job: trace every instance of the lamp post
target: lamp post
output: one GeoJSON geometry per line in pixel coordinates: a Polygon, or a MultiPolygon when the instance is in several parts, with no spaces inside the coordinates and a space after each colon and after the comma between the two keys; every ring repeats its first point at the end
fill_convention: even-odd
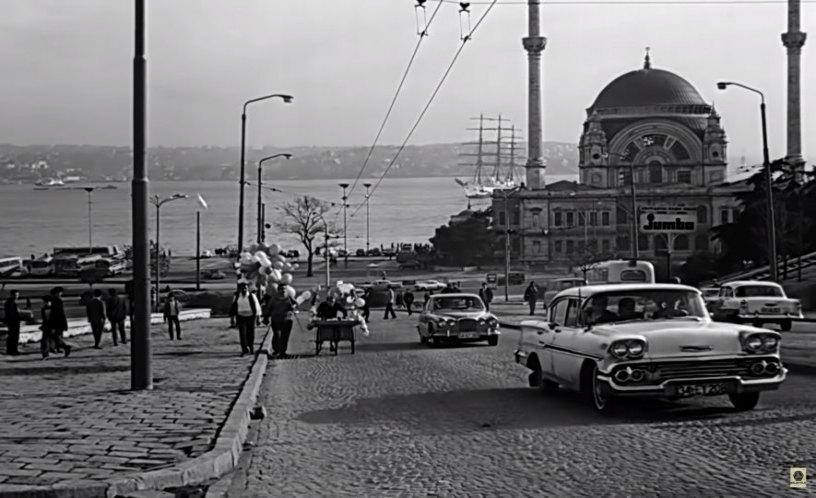
{"type": "Polygon", "coordinates": [[[89,239],[89,243],[88,248],[89,254],[93,254],[92,233],[92,193],[95,187],[85,187],[84,189],[88,195],[88,223],[89,239]]]}
{"type": "Polygon", "coordinates": [[[246,131],[247,107],[250,104],[273,98],[280,98],[286,103],[290,103],[294,100],[292,96],[284,94],[271,94],[246,101],[243,106],[241,121],[241,151],[239,189],[238,237],[238,259],[242,253],[243,243],[244,200],[245,182],[245,153],[246,131]]]}
{"type": "Polygon", "coordinates": [[[340,183],[339,185],[343,190],[342,200],[343,202],[343,212],[344,220],[343,227],[344,249],[345,257],[344,262],[346,269],[348,266],[348,258],[347,235],[347,189],[350,185],[347,183],[340,183]]]}
{"type": "MultiPolygon", "coordinates": [[[[196,210],[196,290],[199,291],[200,289],[200,262],[201,258],[200,245],[200,210],[196,210]]],[[[199,193],[197,197],[199,206],[204,209],[208,209],[208,205],[201,195],[199,193]]]]}
{"type": "Polygon", "coordinates": [[[370,225],[369,221],[370,219],[369,204],[370,192],[369,190],[372,185],[371,183],[364,183],[364,186],[366,189],[365,199],[366,203],[366,256],[370,255],[369,254],[370,248],[370,225]]]}
{"type": "Polygon", "coordinates": [[[150,334],[150,325],[151,313],[150,304],[148,212],[149,188],[148,172],[146,160],[147,114],[145,39],[145,27],[146,9],[144,0],[136,0],[134,16],[133,99],[133,150],[132,207],[132,246],[133,286],[132,290],[133,308],[131,312],[131,390],[151,390],[153,386],[150,334]]]}
{"type": "Polygon", "coordinates": [[[763,92],[748,86],[735,82],[718,82],[716,87],[720,90],[725,90],[729,86],[736,86],[755,93],[759,95],[761,100],[760,107],[763,145],[763,166],[765,171],[767,204],[767,210],[766,215],[768,219],[767,225],[768,253],[770,277],[773,282],[778,282],[778,267],[776,246],[775,212],[773,204],[773,181],[769,155],[767,132],[766,109],[765,98],[763,92]]]}
{"type": "Polygon", "coordinates": [[[158,195],[153,196],[150,201],[156,208],[156,245],[155,252],[156,256],[155,263],[155,298],[154,309],[158,311],[159,300],[160,274],[160,208],[165,204],[172,201],[189,198],[186,194],[177,193],[165,199],[161,199],[158,195]]]}
{"type": "MultiPolygon", "coordinates": [[[[635,180],[635,166],[633,162],[629,161],[630,179],[631,214],[630,224],[632,251],[632,260],[634,264],[639,258],[639,245],[638,234],[637,203],[635,180]]],[[[612,155],[622,158],[627,157],[622,154],[614,152],[609,152],[604,156],[607,158],[612,155]]]]}
{"type": "Polygon", "coordinates": [[[262,189],[262,166],[264,162],[280,157],[285,157],[288,161],[293,155],[289,153],[279,153],[261,159],[258,163],[257,207],[257,242],[262,243],[264,238],[263,233],[263,212],[262,189]]]}

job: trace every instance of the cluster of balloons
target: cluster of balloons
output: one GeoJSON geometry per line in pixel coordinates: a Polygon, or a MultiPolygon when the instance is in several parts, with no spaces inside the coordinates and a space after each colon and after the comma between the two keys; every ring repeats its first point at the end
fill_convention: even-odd
{"type": "MultiPolygon", "coordinates": [[[[335,301],[342,304],[348,313],[348,317],[357,320],[364,336],[369,336],[369,330],[365,321],[362,315],[362,308],[365,306],[366,302],[363,298],[359,296],[359,292],[353,284],[339,281],[335,285],[328,290],[328,294],[334,297],[335,301]]],[[[315,310],[312,311],[314,316],[315,310]]]]}
{"type": "Polygon", "coordinates": [[[242,253],[239,261],[235,264],[235,268],[248,283],[258,290],[266,289],[267,295],[275,292],[280,284],[286,285],[286,294],[294,299],[297,292],[292,286],[293,276],[291,272],[297,269],[299,265],[290,263],[282,253],[281,245],[260,243],[251,246],[248,252],[242,253]]]}

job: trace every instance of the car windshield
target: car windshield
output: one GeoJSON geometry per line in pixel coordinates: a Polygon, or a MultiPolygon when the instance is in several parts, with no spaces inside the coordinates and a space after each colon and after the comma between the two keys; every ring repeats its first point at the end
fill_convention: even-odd
{"type": "Polygon", "coordinates": [[[704,319],[708,316],[703,302],[699,294],[692,291],[668,289],[651,289],[646,288],[628,291],[617,291],[597,294],[587,299],[583,307],[582,314],[585,323],[597,324],[637,320],[658,320],[680,318],[704,319]]]}
{"type": "Polygon", "coordinates": [[[444,298],[438,298],[433,300],[433,309],[437,311],[443,310],[454,311],[484,311],[484,306],[481,300],[475,297],[446,297],[444,298]]]}
{"type": "Polygon", "coordinates": [[[735,297],[784,297],[781,289],[775,286],[767,285],[743,285],[745,286],[740,286],[735,289],[735,297]]]}

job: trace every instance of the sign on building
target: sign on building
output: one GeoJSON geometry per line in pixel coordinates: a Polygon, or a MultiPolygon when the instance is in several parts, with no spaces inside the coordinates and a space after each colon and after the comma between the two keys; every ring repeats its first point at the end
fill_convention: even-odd
{"type": "Polygon", "coordinates": [[[675,207],[642,207],[640,211],[640,227],[639,229],[641,233],[685,233],[694,232],[696,229],[697,213],[695,208],[675,207]]]}

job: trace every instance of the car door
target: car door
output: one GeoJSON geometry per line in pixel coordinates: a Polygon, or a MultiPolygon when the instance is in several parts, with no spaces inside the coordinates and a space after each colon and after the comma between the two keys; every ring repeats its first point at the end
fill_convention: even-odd
{"type": "Polygon", "coordinates": [[[579,315],[580,309],[580,300],[574,297],[567,299],[564,318],[560,326],[555,328],[551,345],[553,370],[556,377],[566,384],[572,385],[577,383],[581,366],[585,357],[576,347],[578,335],[584,332],[580,325],[579,315]]]}
{"type": "Polygon", "coordinates": [[[566,317],[566,313],[568,304],[568,299],[564,298],[553,303],[548,312],[549,320],[549,325],[544,325],[524,331],[522,335],[522,341],[526,343],[521,349],[535,352],[538,357],[541,368],[543,372],[552,376],[554,373],[552,361],[552,346],[557,330],[562,326],[566,317]]]}

